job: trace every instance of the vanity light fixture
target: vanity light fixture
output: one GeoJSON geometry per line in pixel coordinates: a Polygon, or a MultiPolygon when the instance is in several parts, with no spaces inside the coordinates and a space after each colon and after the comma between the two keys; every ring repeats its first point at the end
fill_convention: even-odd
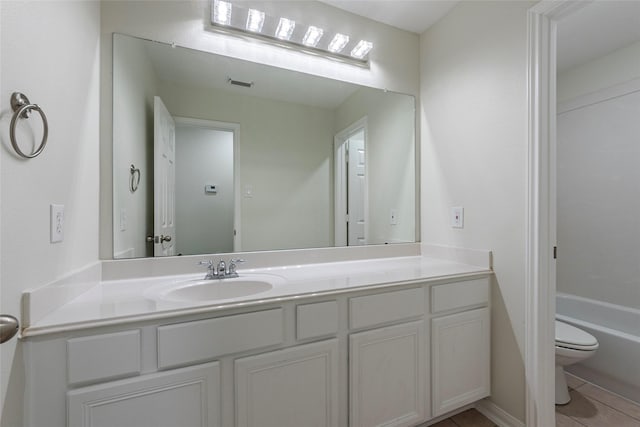
{"type": "Polygon", "coordinates": [[[295,21],[285,18],[280,18],[276,31],[275,35],[278,39],[285,40],[290,40],[296,25],[295,21]]]}
{"type": "Polygon", "coordinates": [[[324,32],[324,30],[318,27],[314,26],[309,26],[301,42],[306,46],[312,47],[316,47],[316,46],[322,37],[324,32]]]}
{"type": "Polygon", "coordinates": [[[265,19],[265,13],[261,11],[254,9],[249,9],[247,17],[246,28],[249,31],[258,33],[262,31],[265,19]]]}
{"type": "Polygon", "coordinates": [[[363,59],[371,50],[373,46],[372,43],[361,39],[351,52],[351,56],[358,59],[363,59]]]}
{"type": "Polygon", "coordinates": [[[337,33],[329,44],[328,49],[329,51],[333,53],[337,53],[341,52],[348,43],[349,41],[349,36],[338,33],[337,33]]]}
{"type": "Polygon", "coordinates": [[[218,24],[223,25],[231,25],[232,4],[228,2],[220,0],[214,1],[213,10],[213,21],[218,24]]]}
{"type": "Polygon", "coordinates": [[[341,33],[332,31],[313,25],[306,25],[289,18],[271,16],[261,10],[243,7],[241,2],[234,0],[210,0],[211,8],[211,25],[206,25],[208,30],[215,31],[226,34],[255,39],[281,47],[298,50],[304,53],[328,58],[341,62],[361,66],[368,67],[368,55],[374,44],[362,39],[356,45],[355,41],[360,39],[341,33]]]}

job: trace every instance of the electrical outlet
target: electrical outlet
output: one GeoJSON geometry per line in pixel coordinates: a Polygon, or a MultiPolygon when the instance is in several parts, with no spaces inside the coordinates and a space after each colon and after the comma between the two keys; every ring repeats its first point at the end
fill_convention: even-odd
{"type": "Polygon", "coordinates": [[[53,243],[62,242],[64,237],[64,205],[50,204],[50,242],[53,243]]]}
{"type": "Polygon", "coordinates": [[[463,207],[452,207],[451,210],[451,227],[454,228],[463,228],[464,226],[464,211],[463,207]]]}

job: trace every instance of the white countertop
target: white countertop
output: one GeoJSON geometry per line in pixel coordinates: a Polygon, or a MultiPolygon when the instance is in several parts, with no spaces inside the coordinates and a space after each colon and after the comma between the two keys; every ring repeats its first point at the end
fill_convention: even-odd
{"type": "Polygon", "coordinates": [[[420,256],[409,256],[368,260],[299,265],[254,269],[238,269],[240,276],[249,278],[253,275],[278,276],[270,290],[244,297],[212,301],[192,302],[173,301],[158,297],[158,291],[189,280],[203,279],[204,275],[200,272],[194,274],[120,280],[102,281],[77,297],[57,308],[22,331],[22,338],[51,333],[171,317],[176,316],[210,312],[232,308],[253,306],[306,297],[354,291],[363,288],[396,286],[405,284],[492,274],[490,269],[446,260],[420,256]]]}

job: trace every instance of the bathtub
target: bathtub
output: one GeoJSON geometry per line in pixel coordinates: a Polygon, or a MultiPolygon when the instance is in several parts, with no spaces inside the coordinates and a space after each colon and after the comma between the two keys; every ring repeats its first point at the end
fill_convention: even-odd
{"type": "Polygon", "coordinates": [[[556,318],[586,331],[596,337],[599,343],[599,348],[594,356],[579,364],[568,366],[566,370],[588,381],[636,402],[640,403],[640,310],[598,301],[568,294],[558,293],[556,299],[556,318]]]}

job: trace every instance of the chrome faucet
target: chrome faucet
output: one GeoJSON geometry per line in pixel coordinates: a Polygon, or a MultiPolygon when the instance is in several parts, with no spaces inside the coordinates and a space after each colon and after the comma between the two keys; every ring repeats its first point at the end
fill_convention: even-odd
{"type": "Polygon", "coordinates": [[[245,260],[241,259],[231,259],[227,265],[224,260],[220,260],[215,267],[212,260],[198,262],[199,265],[206,265],[208,268],[208,270],[204,280],[220,279],[231,278],[239,277],[239,276],[236,270],[237,266],[235,264],[245,262],[245,260]]]}
{"type": "Polygon", "coordinates": [[[212,261],[208,260],[209,261],[201,261],[197,264],[202,265],[206,265],[208,268],[206,276],[205,275],[204,280],[211,280],[217,278],[217,274],[215,270],[215,268],[212,261]]]}

